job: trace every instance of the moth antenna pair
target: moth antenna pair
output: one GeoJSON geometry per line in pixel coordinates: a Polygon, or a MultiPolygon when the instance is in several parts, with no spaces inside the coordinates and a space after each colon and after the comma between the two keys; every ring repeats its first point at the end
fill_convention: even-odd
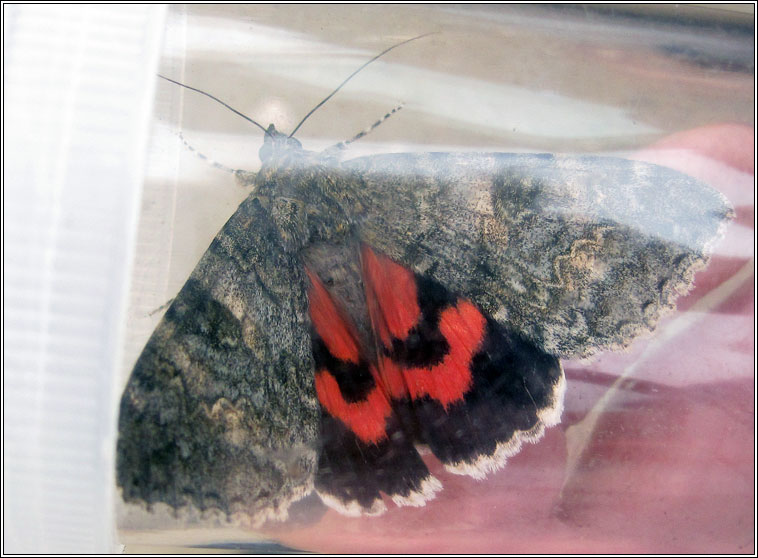
{"type": "MultiPolygon", "coordinates": [[[[345,149],[352,143],[362,138],[370,133],[385,121],[403,108],[404,104],[400,104],[371,125],[354,136],[350,139],[338,143],[326,149],[325,152],[341,151],[345,149]]],[[[236,175],[247,172],[241,169],[236,169],[229,167],[210,158],[203,153],[188,142],[181,132],[176,132],[179,138],[187,149],[208,164],[217,169],[227,173],[236,175]]]]}
{"type": "MultiPolygon", "coordinates": [[[[392,50],[410,42],[426,37],[435,33],[427,33],[403,41],[389,47],[363,64],[352,73],[327,96],[309,111],[297,125],[288,137],[292,138],[310,116],[330,99],[345,85],[362,70],[369,65],[392,50]]],[[[267,134],[271,134],[264,126],[208,92],[185,84],[158,73],[160,78],[205,96],[220,104],[234,113],[263,130],[267,134]]],[[[370,126],[357,134],[353,138],[337,144],[332,149],[343,149],[348,145],[360,139],[375,129],[388,118],[402,108],[402,103],[370,126]]],[[[213,161],[189,144],[184,137],[179,134],[185,146],[201,158],[220,170],[234,174],[240,171],[213,161]]]]}

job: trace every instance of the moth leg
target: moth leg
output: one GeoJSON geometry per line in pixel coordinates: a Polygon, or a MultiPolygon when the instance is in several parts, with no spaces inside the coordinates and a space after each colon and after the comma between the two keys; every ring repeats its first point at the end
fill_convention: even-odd
{"type": "Polygon", "coordinates": [[[403,108],[404,104],[400,104],[387,113],[381,118],[368,127],[349,139],[334,145],[328,148],[324,151],[324,155],[329,156],[333,156],[346,149],[348,145],[362,138],[370,133],[379,126],[386,120],[403,108]]]}

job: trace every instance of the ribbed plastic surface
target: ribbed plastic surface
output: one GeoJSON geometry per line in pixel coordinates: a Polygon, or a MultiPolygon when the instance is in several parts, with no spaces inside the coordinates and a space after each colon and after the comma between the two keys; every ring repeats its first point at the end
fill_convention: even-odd
{"type": "Polygon", "coordinates": [[[13,5],[4,7],[5,88],[4,203],[4,522],[4,553],[86,553],[114,551],[113,502],[113,458],[118,390],[115,371],[120,364],[125,305],[143,172],[143,164],[165,8],[146,5],[104,6],[13,5]]]}

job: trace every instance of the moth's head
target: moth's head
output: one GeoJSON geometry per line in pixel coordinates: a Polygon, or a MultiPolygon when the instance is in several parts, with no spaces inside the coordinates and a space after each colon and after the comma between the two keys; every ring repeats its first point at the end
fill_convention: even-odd
{"type": "Polygon", "coordinates": [[[296,139],[276,130],[274,124],[270,124],[268,128],[265,130],[263,146],[259,149],[259,157],[263,165],[274,163],[274,162],[294,153],[299,153],[303,151],[301,143],[296,139]]]}

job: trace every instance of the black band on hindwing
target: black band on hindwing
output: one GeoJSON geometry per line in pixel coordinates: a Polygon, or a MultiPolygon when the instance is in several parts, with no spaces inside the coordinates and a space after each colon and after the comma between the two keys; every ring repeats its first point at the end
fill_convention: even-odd
{"type": "MultiPolygon", "coordinates": [[[[562,374],[558,359],[546,353],[529,340],[483,314],[486,319],[484,336],[478,347],[470,347],[473,353],[469,365],[473,382],[461,399],[446,406],[428,395],[410,400],[406,398],[393,400],[393,409],[411,436],[430,447],[435,455],[445,464],[472,463],[480,456],[494,455],[499,443],[507,443],[519,432],[529,432],[540,424],[539,412],[555,405],[556,387],[562,374]]],[[[451,346],[440,331],[440,315],[446,309],[461,301],[435,280],[415,275],[421,319],[404,340],[392,338],[392,349],[385,352],[394,362],[404,368],[427,368],[429,374],[441,374],[439,381],[444,383],[445,366],[440,367],[451,346]]]]}
{"type": "Polygon", "coordinates": [[[335,379],[346,402],[353,403],[365,400],[368,395],[375,387],[375,381],[366,362],[362,360],[357,364],[338,359],[332,355],[321,338],[313,331],[312,336],[312,342],[315,367],[317,371],[326,369],[335,379]]]}
{"type": "Polygon", "coordinates": [[[431,367],[440,363],[448,353],[450,345],[439,330],[440,313],[446,308],[454,304],[455,300],[445,288],[435,281],[415,274],[415,279],[418,301],[421,312],[421,317],[418,324],[409,333],[406,339],[401,340],[393,337],[391,350],[385,352],[395,362],[407,367],[431,367]]]}

